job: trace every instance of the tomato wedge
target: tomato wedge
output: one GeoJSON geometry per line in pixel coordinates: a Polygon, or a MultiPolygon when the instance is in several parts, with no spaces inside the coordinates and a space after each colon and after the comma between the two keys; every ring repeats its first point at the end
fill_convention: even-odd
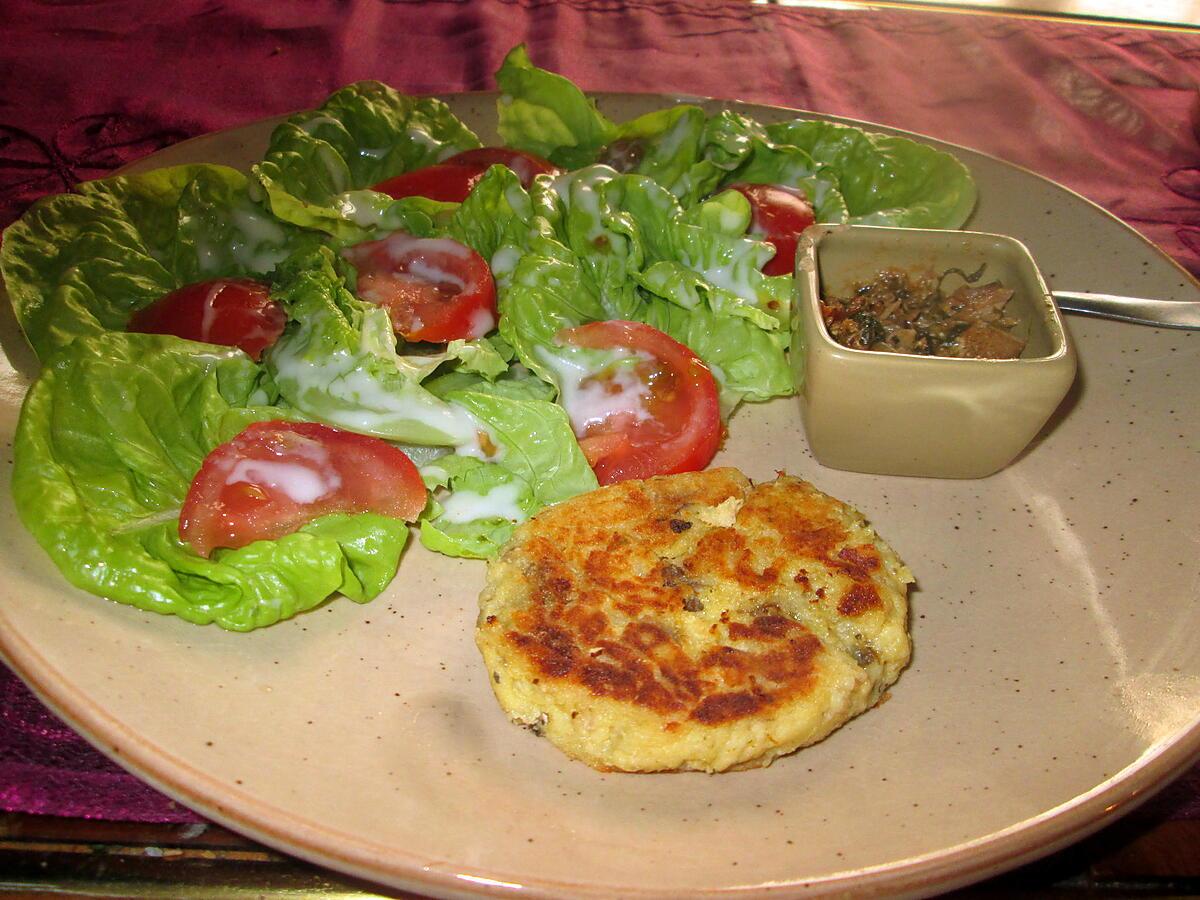
{"type": "Polygon", "coordinates": [[[496,326],[497,314],[495,285],[487,262],[470,247],[448,238],[424,239],[398,231],[381,240],[362,243],[343,250],[343,255],[357,270],[357,293],[361,299],[387,309],[396,333],[410,341],[446,342],[451,340],[480,338],[496,326]]]}
{"type": "Polygon", "coordinates": [[[484,172],[493,165],[504,165],[515,173],[523,186],[528,190],[535,176],[541,174],[557,175],[562,174],[563,170],[546,159],[526,152],[504,147],[484,147],[465,151],[443,160],[445,164],[473,167],[479,167],[484,172]]]}
{"type": "Polygon", "coordinates": [[[419,196],[443,202],[463,202],[475,185],[492,165],[504,165],[514,171],[524,187],[528,188],[537,174],[560,174],[562,170],[540,157],[521,151],[500,147],[485,147],[462,152],[436,164],[409,171],[374,185],[373,189],[397,199],[413,196],[419,196]]]}
{"type": "Polygon", "coordinates": [[[205,459],[186,496],[180,518],[180,536],[205,558],[218,548],[238,548],[259,540],[272,540],[291,533],[309,521],[326,514],[372,512],[412,521],[423,511],[427,495],[417,468],[403,452],[382,440],[314,423],[276,421],[255,422],[229,441],[216,447],[205,459]]]}
{"type": "Polygon", "coordinates": [[[169,334],[196,341],[238,347],[257,361],[265,349],[274,343],[283,331],[288,318],[281,306],[270,298],[266,285],[252,279],[229,278],[190,284],[167,294],[132,315],[126,325],[126,331],[142,333],[169,334]]]}
{"type": "Polygon", "coordinates": [[[762,271],[767,275],[791,275],[794,269],[796,248],[800,234],[815,222],[815,215],[812,207],[802,192],[785,186],[768,184],[738,183],[728,187],[740,192],[750,201],[752,208],[751,234],[762,236],[777,249],[775,256],[765,264],[762,271]]]}
{"type": "Polygon", "coordinates": [[[617,320],[591,323],[558,332],[557,340],[562,345],[614,351],[610,359],[599,371],[583,372],[564,366],[559,369],[562,402],[582,448],[601,484],[702,469],[714,457],[722,437],[717,385],[708,367],[688,348],[661,331],[642,323],[617,320]]]}
{"type": "Polygon", "coordinates": [[[444,164],[436,164],[400,174],[375,185],[372,189],[398,199],[415,196],[425,197],[436,201],[462,203],[486,171],[486,167],[473,167],[444,164]]]}

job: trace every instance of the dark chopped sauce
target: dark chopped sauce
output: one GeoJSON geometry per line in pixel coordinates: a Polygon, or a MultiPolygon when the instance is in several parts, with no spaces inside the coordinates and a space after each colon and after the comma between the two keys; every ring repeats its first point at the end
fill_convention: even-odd
{"type": "Polygon", "coordinates": [[[947,295],[941,287],[945,277],[890,269],[879,272],[871,282],[857,285],[851,297],[821,299],[822,317],[832,338],[844,346],[855,349],[958,358],[1012,359],[1020,356],[1026,341],[1010,333],[1019,322],[1003,313],[1014,292],[998,282],[974,285],[983,270],[966,277],[966,283],[947,295]]]}

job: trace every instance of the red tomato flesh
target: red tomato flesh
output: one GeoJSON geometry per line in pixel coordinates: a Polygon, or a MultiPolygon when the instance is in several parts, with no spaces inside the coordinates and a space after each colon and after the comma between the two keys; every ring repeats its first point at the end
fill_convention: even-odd
{"type": "Polygon", "coordinates": [[[218,446],[206,457],[185,498],[180,519],[180,536],[205,558],[218,548],[238,548],[259,540],[273,540],[293,532],[311,520],[326,514],[372,512],[412,521],[423,511],[427,494],[417,468],[403,452],[382,440],[314,423],[269,421],[252,424],[230,441],[218,446]]]}
{"type": "Polygon", "coordinates": [[[765,264],[762,271],[767,275],[793,275],[796,250],[800,234],[815,222],[815,216],[812,206],[801,192],[781,185],[740,183],[731,185],[729,189],[737,190],[750,201],[752,208],[751,234],[763,237],[776,248],[776,255],[765,264]]]}
{"type": "Polygon", "coordinates": [[[191,340],[238,347],[257,361],[264,350],[276,341],[286,325],[287,317],[281,306],[270,298],[266,285],[252,279],[231,278],[190,284],[165,295],[132,315],[126,326],[127,331],[141,333],[168,334],[191,340]]]}
{"type": "Polygon", "coordinates": [[[619,376],[615,365],[585,376],[576,384],[563,387],[562,400],[582,448],[601,485],[657,475],[699,470],[709,463],[720,445],[722,434],[717,385],[709,369],[689,348],[649,325],[627,321],[606,321],[565,329],[557,334],[558,343],[598,349],[612,349],[625,357],[619,376]]]}
{"type": "Polygon", "coordinates": [[[424,197],[437,201],[460,203],[464,201],[477,182],[481,180],[486,171],[486,167],[473,167],[444,164],[437,164],[403,173],[374,185],[372,189],[398,199],[415,196],[424,197]]]}
{"type": "Polygon", "coordinates": [[[439,163],[403,173],[374,185],[372,189],[398,199],[413,196],[419,196],[443,202],[463,202],[477,183],[492,165],[505,165],[516,174],[527,190],[537,174],[560,174],[562,170],[540,157],[520,151],[501,147],[486,147],[461,152],[439,163]]]}
{"type": "Polygon", "coordinates": [[[443,161],[446,164],[474,167],[480,167],[483,173],[492,165],[504,165],[515,173],[523,186],[528,189],[536,175],[543,174],[557,175],[562,174],[563,170],[547,160],[536,155],[505,147],[484,147],[461,152],[443,161]]]}
{"type": "Polygon", "coordinates": [[[496,326],[497,320],[496,291],[490,268],[485,260],[470,247],[448,238],[425,239],[397,232],[381,240],[362,243],[346,249],[342,253],[357,269],[357,293],[362,300],[384,307],[388,312],[395,332],[410,341],[447,342],[451,340],[480,338],[496,326]]]}

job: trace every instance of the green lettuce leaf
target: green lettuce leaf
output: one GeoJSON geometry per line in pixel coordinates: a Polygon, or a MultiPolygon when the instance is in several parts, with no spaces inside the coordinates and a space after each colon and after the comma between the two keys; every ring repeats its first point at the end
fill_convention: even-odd
{"type": "Polygon", "coordinates": [[[433,514],[421,522],[420,540],[430,549],[454,556],[487,558],[495,555],[509,538],[515,526],[544,507],[597,487],[596,479],[575,438],[564,409],[545,398],[546,384],[535,378],[516,375],[490,382],[478,380],[471,384],[443,382],[436,388],[485,423],[502,450],[494,462],[460,455],[443,456],[421,469],[429,488],[450,487],[450,497],[433,504],[433,514]]]}
{"type": "Polygon", "coordinates": [[[380,593],[393,576],[409,532],[403,521],[375,515],[321,517],[278,541],[259,541],[241,549],[217,551],[210,560],[199,556],[178,538],[178,516],[186,492],[205,455],[254,421],[281,418],[278,407],[252,404],[261,396],[260,369],[242,353],[162,336],[111,333],[80,338],[53,358],[32,387],[22,409],[14,446],[13,497],[21,520],[72,584],[95,594],[153,612],[178,615],[190,622],[244,631],[271,624],[319,604],[336,592],[363,603],[380,593]]]}
{"type": "Polygon", "coordinates": [[[574,169],[594,162],[601,149],[615,139],[618,130],[596,107],[595,103],[566,78],[533,65],[523,44],[508,53],[495,77],[502,92],[498,102],[498,131],[505,145],[544,157],[567,169],[574,169]]]}
{"type": "Polygon", "coordinates": [[[977,190],[967,168],[951,155],[909,139],[865,132],[857,127],[807,119],[766,126],[727,110],[707,118],[699,107],[680,105],[646,114],[626,123],[614,123],[600,113],[591,99],[567,79],[534,66],[522,46],[509,53],[496,76],[503,93],[497,106],[501,133],[508,145],[538,153],[572,169],[603,161],[621,171],[651,177],[689,207],[719,187],[737,182],[783,183],[804,189],[814,203],[819,221],[945,228],[960,228],[974,207],[977,190]]]}
{"type": "Polygon", "coordinates": [[[226,276],[264,277],[293,250],[317,244],[316,236],[276,221],[249,198],[246,178],[231,168],[195,164],[83,183],[76,192],[42,198],[5,232],[0,254],[0,267],[15,313],[31,345],[42,360],[79,337],[124,329],[130,314],[185,284],[226,276]]]}
{"type": "Polygon", "coordinates": [[[327,232],[343,242],[362,240],[371,233],[401,230],[416,234],[428,233],[431,221],[448,206],[417,197],[399,201],[370,190],[371,186],[409,170],[426,166],[459,152],[480,146],[479,138],[438,99],[402,95],[381,83],[368,81],[349,85],[335,92],[318,109],[295,114],[273,131],[265,158],[252,169],[256,184],[274,215],[286,221],[327,232]]]}
{"type": "Polygon", "coordinates": [[[977,201],[976,185],[965,165],[952,155],[906,138],[865,132],[853,126],[817,120],[801,119],[766,126],[771,141],[800,149],[816,163],[835,174],[839,192],[845,200],[849,223],[927,228],[959,228],[966,222],[977,201]]]}
{"type": "MultiPolygon", "coordinates": [[[[552,186],[534,187],[556,197],[554,222],[530,231],[530,239],[500,288],[501,333],[523,364],[549,382],[558,385],[555,361],[564,355],[555,338],[560,330],[597,320],[628,319],[649,323],[690,347],[712,370],[721,389],[722,409],[727,416],[741,400],[764,400],[793,393],[793,381],[785,355],[792,277],[765,277],[758,268],[772,253],[770,246],[744,236],[750,217],[747,200],[730,191],[686,212],[667,190],[642,175],[619,175],[606,166],[593,166],[556,179],[552,186]]],[[[549,206],[535,197],[535,209],[549,206]]]]}
{"type": "Polygon", "coordinates": [[[282,304],[290,319],[283,334],[265,354],[263,362],[285,400],[307,416],[348,430],[405,443],[461,447],[477,445],[480,425],[464,408],[435,397],[420,383],[446,362],[462,360],[467,369],[496,376],[508,366],[493,347],[483,342],[458,341],[433,354],[399,356],[391,321],[385,309],[358,300],[349,291],[335,268],[333,253],[326,247],[291,258],[278,271],[272,296],[282,304]]]}
{"type": "Polygon", "coordinates": [[[811,205],[817,222],[843,224],[850,218],[845,199],[841,193],[835,171],[830,167],[816,163],[806,152],[795,147],[777,146],[755,139],[742,167],[726,179],[726,183],[776,184],[788,186],[802,191],[811,205]]]}

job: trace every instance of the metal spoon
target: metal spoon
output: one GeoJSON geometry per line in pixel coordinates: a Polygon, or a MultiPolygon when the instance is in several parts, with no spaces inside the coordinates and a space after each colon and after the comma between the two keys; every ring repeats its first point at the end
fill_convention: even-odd
{"type": "Polygon", "coordinates": [[[1125,321],[1133,323],[1180,329],[1200,329],[1200,301],[1171,301],[1082,292],[1053,291],[1052,295],[1061,311],[1125,321]]]}

